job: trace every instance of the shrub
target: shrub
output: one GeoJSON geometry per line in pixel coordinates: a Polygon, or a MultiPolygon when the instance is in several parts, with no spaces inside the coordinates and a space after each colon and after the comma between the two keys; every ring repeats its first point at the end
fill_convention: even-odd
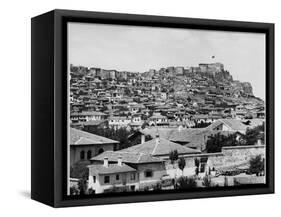
{"type": "Polygon", "coordinates": [[[70,186],[70,195],[78,195],[79,193],[79,191],[76,186],[72,186],[71,188],[70,186]]]}
{"type": "Polygon", "coordinates": [[[212,186],[211,185],[211,179],[209,175],[205,175],[207,176],[204,176],[203,181],[203,186],[208,187],[212,186]]]}
{"type": "Polygon", "coordinates": [[[250,165],[249,172],[253,174],[256,174],[257,176],[262,172],[264,171],[264,161],[261,156],[262,155],[259,155],[255,157],[250,160],[250,165]]]}
{"type": "Polygon", "coordinates": [[[157,184],[153,185],[152,189],[155,191],[163,189],[162,188],[162,187],[161,183],[155,183],[157,184]]]}
{"type": "Polygon", "coordinates": [[[177,187],[180,189],[186,189],[195,188],[196,186],[196,182],[195,177],[191,176],[192,177],[187,177],[181,176],[177,181],[177,187]]]}
{"type": "Polygon", "coordinates": [[[174,185],[174,181],[173,180],[175,179],[169,178],[168,179],[164,179],[161,181],[161,185],[162,187],[166,187],[174,185]]]}
{"type": "Polygon", "coordinates": [[[83,178],[81,179],[79,179],[78,185],[79,193],[80,195],[84,195],[87,194],[87,180],[83,178]]]}
{"type": "Polygon", "coordinates": [[[95,190],[91,188],[89,189],[88,190],[88,194],[95,194],[95,190]]]}

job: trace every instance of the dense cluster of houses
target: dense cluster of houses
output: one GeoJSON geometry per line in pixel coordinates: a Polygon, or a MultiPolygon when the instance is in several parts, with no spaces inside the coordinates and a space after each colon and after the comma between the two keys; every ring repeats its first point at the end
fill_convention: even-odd
{"type": "Polygon", "coordinates": [[[163,68],[142,73],[130,72],[119,72],[115,70],[105,70],[97,68],[91,68],[71,66],[70,78],[70,106],[71,112],[70,117],[72,127],[78,127],[91,126],[96,127],[103,126],[108,126],[118,128],[125,126],[132,129],[138,129],[145,124],[151,126],[174,126],[193,127],[198,123],[210,123],[222,118],[233,118],[237,119],[252,118],[264,118],[264,105],[263,101],[253,96],[251,84],[244,82],[234,81],[228,71],[225,71],[223,65],[219,63],[213,64],[199,64],[199,67],[173,67],[163,68]]]}
{"type": "MultiPolygon", "coordinates": [[[[81,160],[88,160],[92,163],[89,166],[88,188],[97,193],[103,193],[113,188],[125,188],[133,191],[152,186],[167,176],[174,178],[177,175],[169,159],[169,155],[171,151],[177,150],[179,156],[184,157],[187,162],[186,176],[194,174],[194,158],[202,159],[200,172],[204,173],[216,164],[208,165],[205,150],[208,137],[217,133],[228,134],[238,133],[245,134],[246,130],[263,124],[265,116],[263,101],[253,96],[251,84],[244,82],[235,81],[228,71],[224,70],[224,66],[218,62],[210,64],[201,64],[197,67],[169,67],[156,70],[152,69],[144,73],[110,70],[70,65],[70,164],[72,165],[81,160]],[[124,128],[133,132],[128,139],[134,143],[141,140],[139,144],[120,150],[118,141],[87,132],[109,128],[117,129],[124,128]],[[150,140],[146,141],[148,135],[150,140]]],[[[247,160],[250,156],[241,156],[247,160]]],[[[257,147],[263,146],[260,142],[257,147]]],[[[235,165],[230,159],[230,164],[235,165]]]]}

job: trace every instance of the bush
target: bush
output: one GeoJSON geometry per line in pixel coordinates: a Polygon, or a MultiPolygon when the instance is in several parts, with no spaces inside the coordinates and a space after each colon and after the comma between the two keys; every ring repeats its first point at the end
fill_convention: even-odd
{"type": "Polygon", "coordinates": [[[78,185],[79,193],[80,195],[84,195],[87,194],[87,186],[88,188],[87,180],[83,178],[79,180],[78,185]]]}
{"type": "Polygon", "coordinates": [[[88,190],[88,194],[95,194],[95,190],[91,188],[88,190]]]}
{"type": "Polygon", "coordinates": [[[156,183],[157,184],[153,185],[153,188],[152,186],[153,191],[157,191],[162,189],[162,187],[161,183],[156,183]]]}
{"type": "Polygon", "coordinates": [[[76,186],[72,186],[71,188],[70,186],[70,195],[78,195],[79,193],[79,191],[76,186]]]}
{"type": "Polygon", "coordinates": [[[174,182],[172,178],[167,178],[169,179],[163,179],[161,182],[162,187],[174,186],[172,185],[174,185],[174,182]]]}
{"type": "Polygon", "coordinates": [[[256,174],[257,176],[264,171],[264,161],[261,156],[262,155],[259,155],[255,157],[250,160],[250,165],[249,172],[253,174],[256,174]]]}
{"type": "Polygon", "coordinates": [[[190,177],[181,176],[177,181],[177,187],[180,189],[186,189],[195,188],[196,186],[196,182],[195,177],[192,176],[190,177]]]}
{"type": "Polygon", "coordinates": [[[209,175],[205,175],[207,176],[204,176],[203,181],[203,186],[207,187],[211,187],[211,179],[209,175]]]}

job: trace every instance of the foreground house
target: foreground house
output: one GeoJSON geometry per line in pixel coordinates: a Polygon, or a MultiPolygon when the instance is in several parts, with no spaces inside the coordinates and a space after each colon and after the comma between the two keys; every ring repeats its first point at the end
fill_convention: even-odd
{"type": "Polygon", "coordinates": [[[109,164],[108,160],[105,156],[103,164],[93,164],[88,166],[89,170],[88,188],[94,191],[94,193],[104,193],[113,189],[113,185],[116,191],[126,189],[124,190],[134,191],[139,189],[139,178],[137,170],[123,163],[121,156],[118,160],[119,163],[109,164]]]}
{"type": "Polygon", "coordinates": [[[73,128],[70,128],[70,165],[72,165],[76,162],[80,161],[81,160],[89,160],[93,157],[105,151],[111,150],[115,150],[118,148],[119,142],[114,140],[113,140],[100,136],[90,133],[73,128]]]}
{"type": "MultiPolygon", "coordinates": [[[[92,165],[100,165],[104,163],[104,159],[108,159],[108,162],[113,164],[122,161],[122,163],[129,166],[133,168],[137,171],[137,177],[139,184],[139,188],[143,188],[150,185],[154,184],[160,181],[163,176],[166,175],[166,172],[164,160],[158,158],[151,155],[138,152],[129,152],[124,149],[119,151],[107,151],[97,156],[92,158],[91,161],[92,165]]],[[[92,167],[92,171],[93,170],[98,168],[92,167]]],[[[115,175],[120,172],[115,171],[115,175]]]]}

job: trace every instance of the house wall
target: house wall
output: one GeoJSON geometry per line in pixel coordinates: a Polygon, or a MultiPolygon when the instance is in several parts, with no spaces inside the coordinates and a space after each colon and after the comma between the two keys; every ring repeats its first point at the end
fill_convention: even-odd
{"type": "Polygon", "coordinates": [[[75,146],[71,146],[70,151],[70,164],[72,165],[76,162],[80,160],[80,153],[81,151],[85,151],[85,158],[83,159],[87,159],[87,153],[90,149],[92,153],[92,157],[96,156],[100,153],[98,153],[101,148],[105,151],[113,151],[114,149],[114,145],[116,144],[110,144],[98,145],[94,144],[92,145],[87,145],[75,146]]]}
{"type": "Polygon", "coordinates": [[[104,190],[113,188],[113,186],[117,187],[128,186],[135,186],[136,191],[138,188],[139,190],[139,178],[137,172],[119,173],[104,175],[99,175],[90,169],[89,171],[88,188],[88,189],[92,189],[95,190],[95,193],[102,193],[105,191],[104,190]],[[104,183],[104,178],[105,176],[109,176],[110,178],[110,182],[108,183],[104,183]],[[131,174],[135,173],[135,180],[131,180],[131,174]],[[116,180],[116,175],[118,174],[119,176],[119,180],[116,180]],[[94,180],[93,176],[96,176],[96,181],[94,184],[94,180]]]}
{"type": "Polygon", "coordinates": [[[137,170],[139,174],[140,188],[154,184],[159,181],[163,176],[167,174],[164,163],[150,163],[148,164],[138,164],[137,166],[137,170]],[[151,177],[145,177],[145,171],[147,171],[148,170],[152,170],[153,174],[153,176],[151,177]]]}
{"type": "MultiPolygon", "coordinates": [[[[208,153],[204,154],[188,155],[184,156],[186,163],[185,171],[185,175],[194,175],[195,171],[195,159],[198,158],[198,159],[203,158],[207,158],[206,168],[208,167],[218,169],[225,167],[239,165],[244,163],[248,163],[251,158],[260,155],[265,158],[265,146],[263,145],[253,145],[251,146],[238,146],[224,147],[222,148],[222,152],[218,153],[208,153]]],[[[176,163],[173,165],[171,164],[169,159],[166,159],[165,166],[169,174],[173,176],[173,170],[178,170],[178,166],[176,163]]]]}

